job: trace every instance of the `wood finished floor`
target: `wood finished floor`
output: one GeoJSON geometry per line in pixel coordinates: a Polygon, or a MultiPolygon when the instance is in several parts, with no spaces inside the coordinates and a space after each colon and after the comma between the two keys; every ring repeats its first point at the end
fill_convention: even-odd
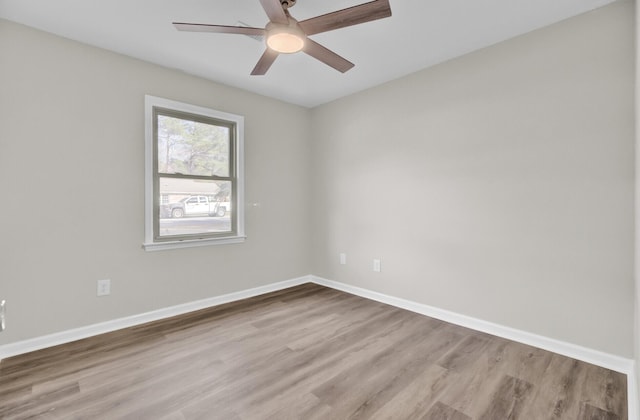
{"type": "Polygon", "coordinates": [[[522,344],[484,334],[314,284],[305,285],[3,360],[0,364],[0,419],[225,419],[398,419],[465,420],[542,419],[627,420],[626,379],[625,375],[522,344]]]}

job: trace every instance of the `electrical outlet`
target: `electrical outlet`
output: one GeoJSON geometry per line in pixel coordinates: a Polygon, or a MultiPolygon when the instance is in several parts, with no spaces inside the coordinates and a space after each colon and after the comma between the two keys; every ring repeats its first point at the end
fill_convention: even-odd
{"type": "Polygon", "coordinates": [[[339,256],[341,266],[346,264],[346,253],[340,253],[339,256]]]}
{"type": "Polygon", "coordinates": [[[0,332],[5,330],[6,326],[6,300],[2,300],[1,302],[0,300],[0,332]]]}
{"type": "Polygon", "coordinates": [[[110,293],[110,279],[103,279],[97,281],[97,296],[102,296],[109,295],[110,293]]]}
{"type": "Polygon", "coordinates": [[[376,272],[381,272],[381,260],[379,259],[374,259],[373,262],[373,271],[376,272]]]}

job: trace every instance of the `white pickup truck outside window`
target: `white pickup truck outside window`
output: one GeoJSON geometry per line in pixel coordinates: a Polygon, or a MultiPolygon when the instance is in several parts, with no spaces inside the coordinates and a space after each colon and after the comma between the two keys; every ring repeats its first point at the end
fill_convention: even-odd
{"type": "Polygon", "coordinates": [[[145,238],[144,247],[147,251],[187,247],[240,242],[244,240],[244,215],[242,203],[244,191],[243,172],[243,117],[197,106],[146,95],[145,100],[146,173],[145,222],[145,238]]]}

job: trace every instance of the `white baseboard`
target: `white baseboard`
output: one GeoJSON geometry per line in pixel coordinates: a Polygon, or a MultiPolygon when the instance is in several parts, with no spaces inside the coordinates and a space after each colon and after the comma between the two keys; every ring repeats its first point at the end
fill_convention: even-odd
{"type": "Polygon", "coordinates": [[[435,318],[458,325],[537,347],[630,375],[635,372],[633,360],[535,334],[419,303],[387,295],[362,288],[311,275],[308,275],[280,282],[169,307],[144,313],[91,325],[0,346],[0,359],[81,339],[108,332],[170,317],[283,289],[305,283],[311,282],[435,318]]]}
{"type": "Polygon", "coordinates": [[[62,344],[117,330],[167,318],[206,308],[255,296],[283,289],[312,281],[310,276],[301,277],[254,288],[191,302],[118,319],[90,325],[21,341],[0,346],[0,360],[10,357],[62,344]]]}
{"type": "Polygon", "coordinates": [[[628,406],[629,420],[640,420],[640,405],[638,399],[638,385],[634,359],[625,358],[599,351],[505,326],[423,304],[391,296],[354,286],[315,276],[311,276],[311,282],[321,285],[394,306],[454,324],[539,348],[609,369],[622,373],[627,375],[628,406]]]}
{"type": "Polygon", "coordinates": [[[640,405],[638,401],[638,384],[634,361],[629,359],[497,324],[419,303],[387,295],[377,292],[311,275],[301,277],[254,288],[205,299],[87,326],[0,346],[0,360],[9,357],[30,352],[129,327],[227,303],[311,282],[404,309],[465,327],[536,347],[623,373],[627,375],[628,389],[629,420],[640,420],[640,405]]]}
{"type": "Polygon", "coordinates": [[[312,282],[322,285],[414,312],[451,323],[511,340],[537,347],[623,373],[633,372],[633,360],[595,350],[569,343],[486,321],[419,303],[391,296],[350,285],[318,277],[312,276],[312,282]]]}

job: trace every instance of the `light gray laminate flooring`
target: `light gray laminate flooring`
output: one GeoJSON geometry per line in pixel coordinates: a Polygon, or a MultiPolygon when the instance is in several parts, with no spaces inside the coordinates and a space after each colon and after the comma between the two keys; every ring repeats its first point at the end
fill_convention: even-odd
{"type": "Polygon", "coordinates": [[[0,362],[0,419],[227,419],[435,419],[439,420],[568,419],[627,420],[626,375],[542,350],[454,325],[397,308],[313,284],[304,285],[11,358],[0,362]]]}

